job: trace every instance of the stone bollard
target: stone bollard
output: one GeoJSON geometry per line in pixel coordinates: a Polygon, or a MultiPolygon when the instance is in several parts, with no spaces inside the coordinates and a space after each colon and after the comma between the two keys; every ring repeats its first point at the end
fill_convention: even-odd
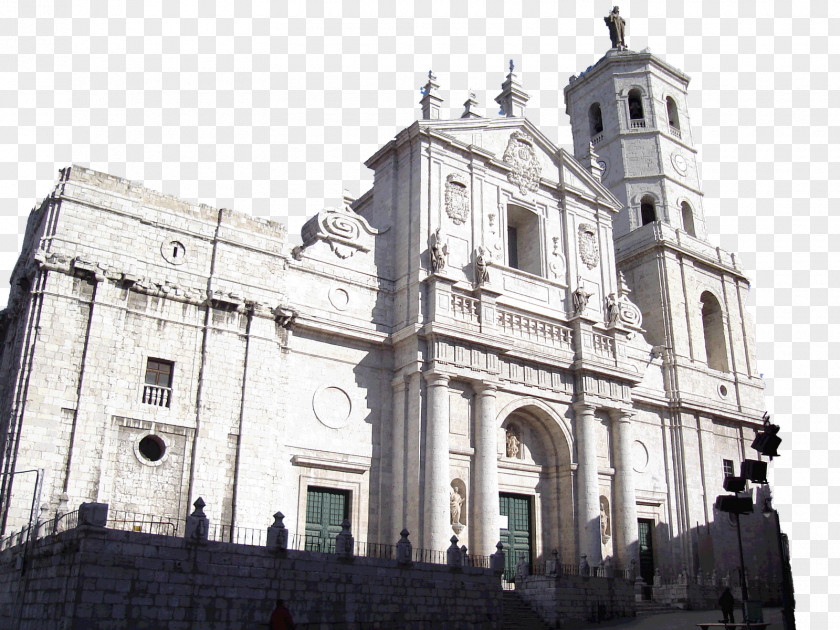
{"type": "Polygon", "coordinates": [[[274,522],[267,530],[267,539],[266,544],[267,548],[276,551],[285,551],[288,547],[288,530],[283,523],[284,515],[279,511],[274,514],[274,522]]]}
{"type": "Polygon", "coordinates": [[[656,587],[661,587],[662,585],[662,577],[660,571],[658,567],[655,569],[655,573],[653,579],[653,586],[656,587]]]}
{"type": "Polygon", "coordinates": [[[185,531],[185,539],[191,542],[199,543],[207,541],[209,530],[209,521],[203,510],[206,504],[200,496],[193,504],[195,508],[194,512],[187,517],[185,531]]]}
{"type": "Polygon", "coordinates": [[[644,591],[645,583],[641,575],[636,575],[634,582],[634,598],[636,602],[640,602],[644,600],[644,591]]]}
{"type": "Polygon", "coordinates": [[[608,556],[605,560],[603,564],[603,576],[609,578],[614,577],[614,573],[611,556],[608,556]]]}
{"type": "Polygon", "coordinates": [[[462,566],[469,566],[468,548],[463,544],[460,549],[461,553],[461,562],[462,566]]]}
{"type": "Polygon", "coordinates": [[[447,551],[447,565],[453,569],[460,568],[463,562],[461,551],[458,547],[458,539],[454,534],[450,540],[451,544],[447,551]]]}
{"type": "Polygon", "coordinates": [[[343,560],[352,560],[354,556],[354,539],[350,531],[350,521],[346,518],[342,524],[342,531],[337,535],[335,543],[335,552],[338,557],[343,560]]]}
{"type": "Polygon", "coordinates": [[[495,574],[500,575],[505,571],[505,553],[503,549],[503,545],[501,541],[499,541],[496,546],[496,552],[491,555],[491,568],[495,574]]]}
{"type": "Polygon", "coordinates": [[[49,506],[47,503],[43,503],[40,508],[40,514],[36,522],[36,526],[34,539],[37,540],[50,532],[45,532],[45,526],[49,518],[49,506]]]}
{"type": "Polygon", "coordinates": [[[583,553],[579,566],[579,575],[587,577],[590,575],[590,567],[587,561],[587,555],[583,553]]]}
{"type": "Polygon", "coordinates": [[[412,566],[412,546],[408,538],[409,534],[408,530],[404,528],[400,534],[401,537],[396,546],[396,557],[398,566],[412,566]]]}
{"type": "Polygon", "coordinates": [[[88,526],[104,528],[107,522],[108,508],[108,504],[104,503],[98,503],[91,502],[81,504],[79,508],[77,526],[88,526]]]}

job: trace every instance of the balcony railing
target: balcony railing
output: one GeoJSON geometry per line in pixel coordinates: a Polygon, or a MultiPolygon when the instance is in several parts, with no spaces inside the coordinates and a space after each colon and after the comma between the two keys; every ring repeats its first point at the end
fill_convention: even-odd
{"type": "Polygon", "coordinates": [[[505,333],[511,336],[571,351],[572,347],[572,329],[546,321],[514,312],[499,309],[497,317],[497,326],[505,333]]]}
{"type": "Polygon", "coordinates": [[[592,334],[593,344],[593,350],[596,355],[610,359],[615,359],[615,341],[610,337],[593,332],[592,334]]]}
{"type": "Polygon", "coordinates": [[[671,134],[672,135],[676,137],[681,139],[681,130],[673,126],[669,126],[669,130],[671,134]]]}
{"type": "Polygon", "coordinates": [[[636,120],[630,120],[630,127],[635,129],[640,128],[645,128],[646,124],[644,119],[640,119],[636,120]]]}
{"type": "Polygon", "coordinates": [[[591,142],[594,146],[595,145],[599,144],[603,139],[603,132],[601,132],[591,138],[591,142]]]}
{"type": "Polygon", "coordinates": [[[479,323],[479,300],[459,294],[453,293],[451,296],[451,302],[452,316],[456,319],[468,322],[479,323]]]}
{"type": "Polygon", "coordinates": [[[145,385],[143,390],[142,403],[162,407],[170,407],[172,389],[170,388],[153,385],[145,385]]]}

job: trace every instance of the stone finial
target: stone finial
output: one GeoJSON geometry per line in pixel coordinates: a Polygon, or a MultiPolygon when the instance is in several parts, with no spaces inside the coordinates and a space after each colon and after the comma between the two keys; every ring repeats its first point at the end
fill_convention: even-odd
{"type": "Polygon", "coordinates": [[[347,188],[344,188],[343,191],[343,198],[342,196],[343,205],[346,211],[352,211],[351,206],[355,199],[347,188]]]}
{"type": "Polygon", "coordinates": [[[346,519],[341,523],[342,531],[336,536],[335,547],[335,552],[338,557],[342,559],[349,560],[353,558],[354,546],[354,539],[350,531],[350,521],[346,519]]]}
{"type": "Polygon", "coordinates": [[[661,573],[658,567],[655,570],[655,572],[653,580],[653,584],[656,588],[657,587],[662,585],[662,578],[661,573]]]}
{"type": "Polygon", "coordinates": [[[458,546],[458,540],[457,536],[453,535],[450,540],[451,545],[447,550],[447,565],[452,568],[460,568],[463,564],[463,557],[461,551],[458,546]]]}
{"type": "Polygon", "coordinates": [[[267,540],[266,544],[267,548],[278,551],[285,550],[288,548],[288,531],[283,522],[284,514],[279,511],[274,514],[274,523],[267,529],[267,540]]]}
{"type": "Polygon", "coordinates": [[[421,88],[422,97],[420,102],[422,115],[422,120],[436,120],[440,119],[440,110],[443,100],[435,92],[441,87],[436,81],[436,77],[430,69],[428,76],[428,80],[425,86],[421,88]]]}
{"type": "Polygon", "coordinates": [[[185,539],[192,542],[206,542],[208,538],[209,528],[209,520],[202,509],[207,505],[202,498],[198,497],[194,504],[195,509],[193,513],[187,517],[185,529],[185,539]]]}
{"type": "Polygon", "coordinates": [[[398,565],[403,566],[410,566],[412,563],[412,545],[408,538],[409,534],[408,530],[404,528],[400,533],[400,539],[396,546],[396,557],[398,565]]]}
{"type": "Polygon", "coordinates": [[[554,549],[551,554],[551,560],[547,561],[546,572],[547,575],[557,575],[561,572],[560,567],[559,554],[557,549],[554,549]]]}
{"type": "Polygon", "coordinates": [[[507,76],[505,81],[502,85],[502,92],[497,96],[495,100],[500,106],[500,114],[506,117],[523,117],[525,112],[525,106],[530,97],[524,90],[517,76],[513,70],[513,59],[510,62],[510,72],[507,76]]]}
{"type": "Polygon", "coordinates": [[[607,556],[603,563],[603,573],[604,577],[610,577],[608,578],[614,577],[614,570],[611,557],[607,556]]]}
{"type": "Polygon", "coordinates": [[[476,98],[476,92],[470,91],[467,99],[464,104],[465,109],[461,116],[462,119],[467,118],[481,118],[481,115],[475,111],[479,104],[476,98]]]}
{"type": "Polygon", "coordinates": [[[496,547],[496,552],[491,555],[490,567],[495,573],[499,575],[504,572],[505,566],[505,554],[502,542],[498,541],[496,547]]]}

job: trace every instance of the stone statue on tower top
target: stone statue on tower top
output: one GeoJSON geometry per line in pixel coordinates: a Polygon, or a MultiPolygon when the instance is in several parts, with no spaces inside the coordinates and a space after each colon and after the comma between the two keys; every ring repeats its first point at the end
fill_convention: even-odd
{"type": "Polygon", "coordinates": [[[613,49],[626,50],[627,48],[624,37],[625,33],[625,20],[619,14],[619,7],[615,5],[613,9],[604,20],[609,29],[613,49]]]}

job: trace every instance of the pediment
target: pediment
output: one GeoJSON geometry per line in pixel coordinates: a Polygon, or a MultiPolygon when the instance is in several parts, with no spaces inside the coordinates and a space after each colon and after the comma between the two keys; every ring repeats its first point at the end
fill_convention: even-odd
{"type": "Polygon", "coordinates": [[[621,208],[621,203],[567,151],[554,145],[534,124],[523,118],[500,118],[496,119],[476,119],[441,121],[421,121],[421,125],[438,135],[450,138],[459,145],[478,149],[483,155],[492,156],[492,162],[509,169],[511,183],[518,186],[523,194],[534,189],[538,181],[560,186],[588,198],[598,199],[600,203],[617,211],[621,208]]]}

